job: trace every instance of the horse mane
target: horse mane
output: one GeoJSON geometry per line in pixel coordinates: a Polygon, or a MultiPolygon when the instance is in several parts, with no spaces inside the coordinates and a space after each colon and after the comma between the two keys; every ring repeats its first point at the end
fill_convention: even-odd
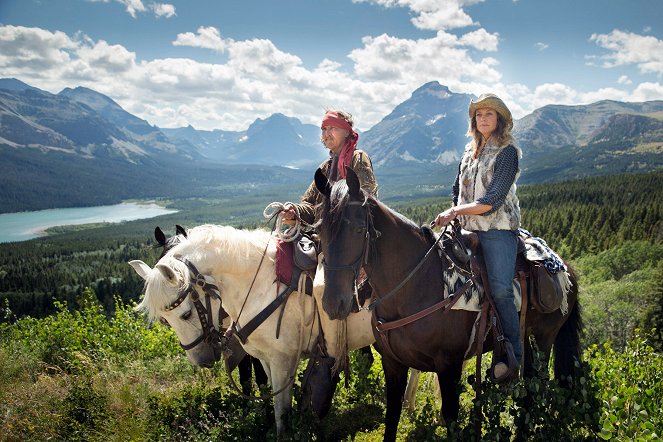
{"type": "MultiPolygon", "coordinates": [[[[345,180],[339,180],[333,184],[330,193],[329,198],[325,198],[319,207],[319,220],[316,227],[325,220],[329,230],[330,237],[334,238],[340,230],[341,221],[343,218],[343,211],[349,200],[348,186],[345,180]]],[[[365,205],[368,199],[368,194],[361,188],[362,197],[365,205]]]]}
{"type": "MultiPolygon", "coordinates": [[[[146,277],[143,290],[143,297],[140,302],[134,309],[141,312],[146,316],[149,323],[152,323],[159,319],[159,312],[163,311],[172,301],[166,294],[167,292],[165,289],[169,287],[166,279],[158,269],[154,268],[146,277]]],[[[183,278],[185,265],[179,261],[175,260],[168,253],[166,257],[160,259],[159,262],[167,259],[171,268],[183,278]]]]}
{"type": "MultiPolygon", "coordinates": [[[[320,209],[319,224],[324,220],[327,224],[331,238],[334,238],[340,229],[340,224],[343,217],[343,211],[349,200],[348,187],[345,180],[340,180],[333,184],[329,198],[324,199],[320,209]]],[[[399,220],[404,224],[410,227],[414,232],[419,234],[427,244],[431,245],[436,239],[432,230],[427,225],[419,226],[410,219],[381,202],[374,196],[367,193],[364,189],[360,189],[363,197],[363,205],[370,205],[379,208],[390,216],[399,220]]],[[[369,221],[372,226],[372,211],[369,212],[371,218],[369,221]]]]}
{"type": "MultiPolygon", "coordinates": [[[[198,262],[202,259],[211,255],[220,260],[232,270],[234,265],[240,264],[238,257],[245,258],[261,256],[270,238],[270,233],[263,230],[250,230],[237,229],[233,227],[207,224],[192,228],[187,232],[187,236],[177,234],[176,244],[161,257],[157,263],[166,264],[182,277],[187,273],[186,265],[174,257],[182,255],[193,262],[198,262]],[[222,259],[230,255],[233,259],[222,259]]],[[[150,322],[159,318],[159,312],[164,310],[174,299],[170,299],[167,294],[168,283],[159,270],[155,268],[147,276],[144,286],[144,296],[140,303],[136,306],[136,310],[144,312],[150,322]]]]}

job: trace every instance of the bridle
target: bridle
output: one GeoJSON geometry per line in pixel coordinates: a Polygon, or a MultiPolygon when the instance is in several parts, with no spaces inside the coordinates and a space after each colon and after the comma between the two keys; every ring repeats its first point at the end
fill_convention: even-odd
{"type": "MultiPolygon", "coordinates": [[[[353,279],[356,285],[357,277],[362,266],[368,263],[369,244],[371,240],[371,235],[372,223],[370,223],[369,209],[365,209],[365,227],[366,231],[364,237],[362,250],[358,257],[352,262],[346,265],[332,266],[328,264],[325,257],[323,257],[322,262],[325,272],[352,271],[353,273],[353,279]]],[[[346,206],[356,205],[363,206],[368,203],[366,203],[359,201],[351,201],[346,204],[346,206]]],[[[375,232],[375,240],[379,237],[380,233],[373,228],[375,232]]]]}
{"type": "MultiPolygon", "coordinates": [[[[175,256],[175,258],[185,264],[191,272],[191,277],[185,286],[180,289],[177,299],[165,308],[165,311],[171,311],[180,306],[189,296],[196,310],[201,324],[202,334],[189,344],[180,344],[184,350],[189,350],[195,347],[202,342],[209,344],[220,343],[222,340],[222,334],[215,328],[211,302],[211,298],[215,298],[221,300],[219,288],[215,285],[207,282],[204,275],[199,272],[195,265],[185,258],[175,256]],[[198,289],[204,291],[205,305],[203,305],[198,289]]],[[[219,306],[218,318],[219,328],[223,319],[229,315],[219,306]]]]}

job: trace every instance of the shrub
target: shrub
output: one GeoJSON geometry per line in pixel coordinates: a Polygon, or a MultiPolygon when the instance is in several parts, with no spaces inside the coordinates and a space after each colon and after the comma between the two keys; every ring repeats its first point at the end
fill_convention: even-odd
{"type": "Polygon", "coordinates": [[[652,347],[647,342],[648,336],[638,330],[623,352],[616,352],[609,341],[602,346],[592,346],[587,352],[587,359],[593,367],[597,382],[601,387],[598,396],[602,406],[601,415],[601,437],[606,440],[659,440],[663,435],[663,416],[661,412],[663,401],[663,356],[654,352],[652,347]]]}
{"type": "Polygon", "coordinates": [[[226,440],[263,441],[268,434],[272,433],[273,415],[270,416],[270,402],[257,402],[245,400],[235,393],[229,392],[219,386],[196,383],[162,396],[151,396],[148,402],[149,420],[152,424],[151,434],[147,436],[147,440],[226,440]]]}
{"type": "Polygon", "coordinates": [[[108,319],[92,290],[86,289],[78,300],[79,310],[70,311],[66,303],[55,302],[57,312],[53,315],[40,319],[28,317],[17,320],[14,324],[6,323],[0,324],[0,342],[18,352],[28,352],[44,363],[58,367],[69,372],[76,373],[83,369],[81,365],[82,361],[89,359],[95,362],[106,359],[134,359],[138,356],[145,359],[167,356],[174,356],[182,353],[175,332],[160,325],[149,327],[143,318],[130,307],[116,301],[116,312],[114,318],[108,319]]]}
{"type": "Polygon", "coordinates": [[[104,439],[100,437],[108,433],[110,422],[109,421],[112,417],[108,409],[108,400],[104,393],[98,391],[93,387],[91,379],[85,376],[78,376],[74,381],[67,396],[61,404],[62,410],[60,430],[63,440],[78,441],[87,441],[93,439],[104,439]]]}

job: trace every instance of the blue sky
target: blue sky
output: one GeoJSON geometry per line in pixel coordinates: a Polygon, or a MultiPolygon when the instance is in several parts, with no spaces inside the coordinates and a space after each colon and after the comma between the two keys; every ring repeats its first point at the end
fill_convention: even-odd
{"type": "Polygon", "coordinates": [[[280,112],[317,125],[325,108],[341,108],[352,112],[360,130],[371,128],[423,83],[435,80],[457,92],[479,94],[490,91],[500,94],[518,118],[546,104],[585,104],[604,99],[638,101],[663,100],[663,0],[285,0],[281,1],[229,0],[0,0],[0,77],[13,77],[56,94],[65,87],[86,86],[110,96],[128,111],[164,128],[191,125],[199,129],[243,130],[257,118],[280,112]]]}

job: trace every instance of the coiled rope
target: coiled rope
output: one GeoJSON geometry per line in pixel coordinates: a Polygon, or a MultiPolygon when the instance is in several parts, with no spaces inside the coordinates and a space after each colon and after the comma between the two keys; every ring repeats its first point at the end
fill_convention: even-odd
{"type": "Polygon", "coordinates": [[[274,230],[273,231],[275,236],[286,242],[293,242],[299,237],[302,229],[302,221],[299,208],[297,205],[291,202],[282,203],[278,202],[272,202],[263,210],[263,216],[268,219],[276,218],[274,230]],[[281,216],[277,216],[282,212],[290,209],[294,209],[295,213],[294,225],[290,225],[287,223],[288,227],[284,230],[283,229],[284,220],[281,216]]]}

